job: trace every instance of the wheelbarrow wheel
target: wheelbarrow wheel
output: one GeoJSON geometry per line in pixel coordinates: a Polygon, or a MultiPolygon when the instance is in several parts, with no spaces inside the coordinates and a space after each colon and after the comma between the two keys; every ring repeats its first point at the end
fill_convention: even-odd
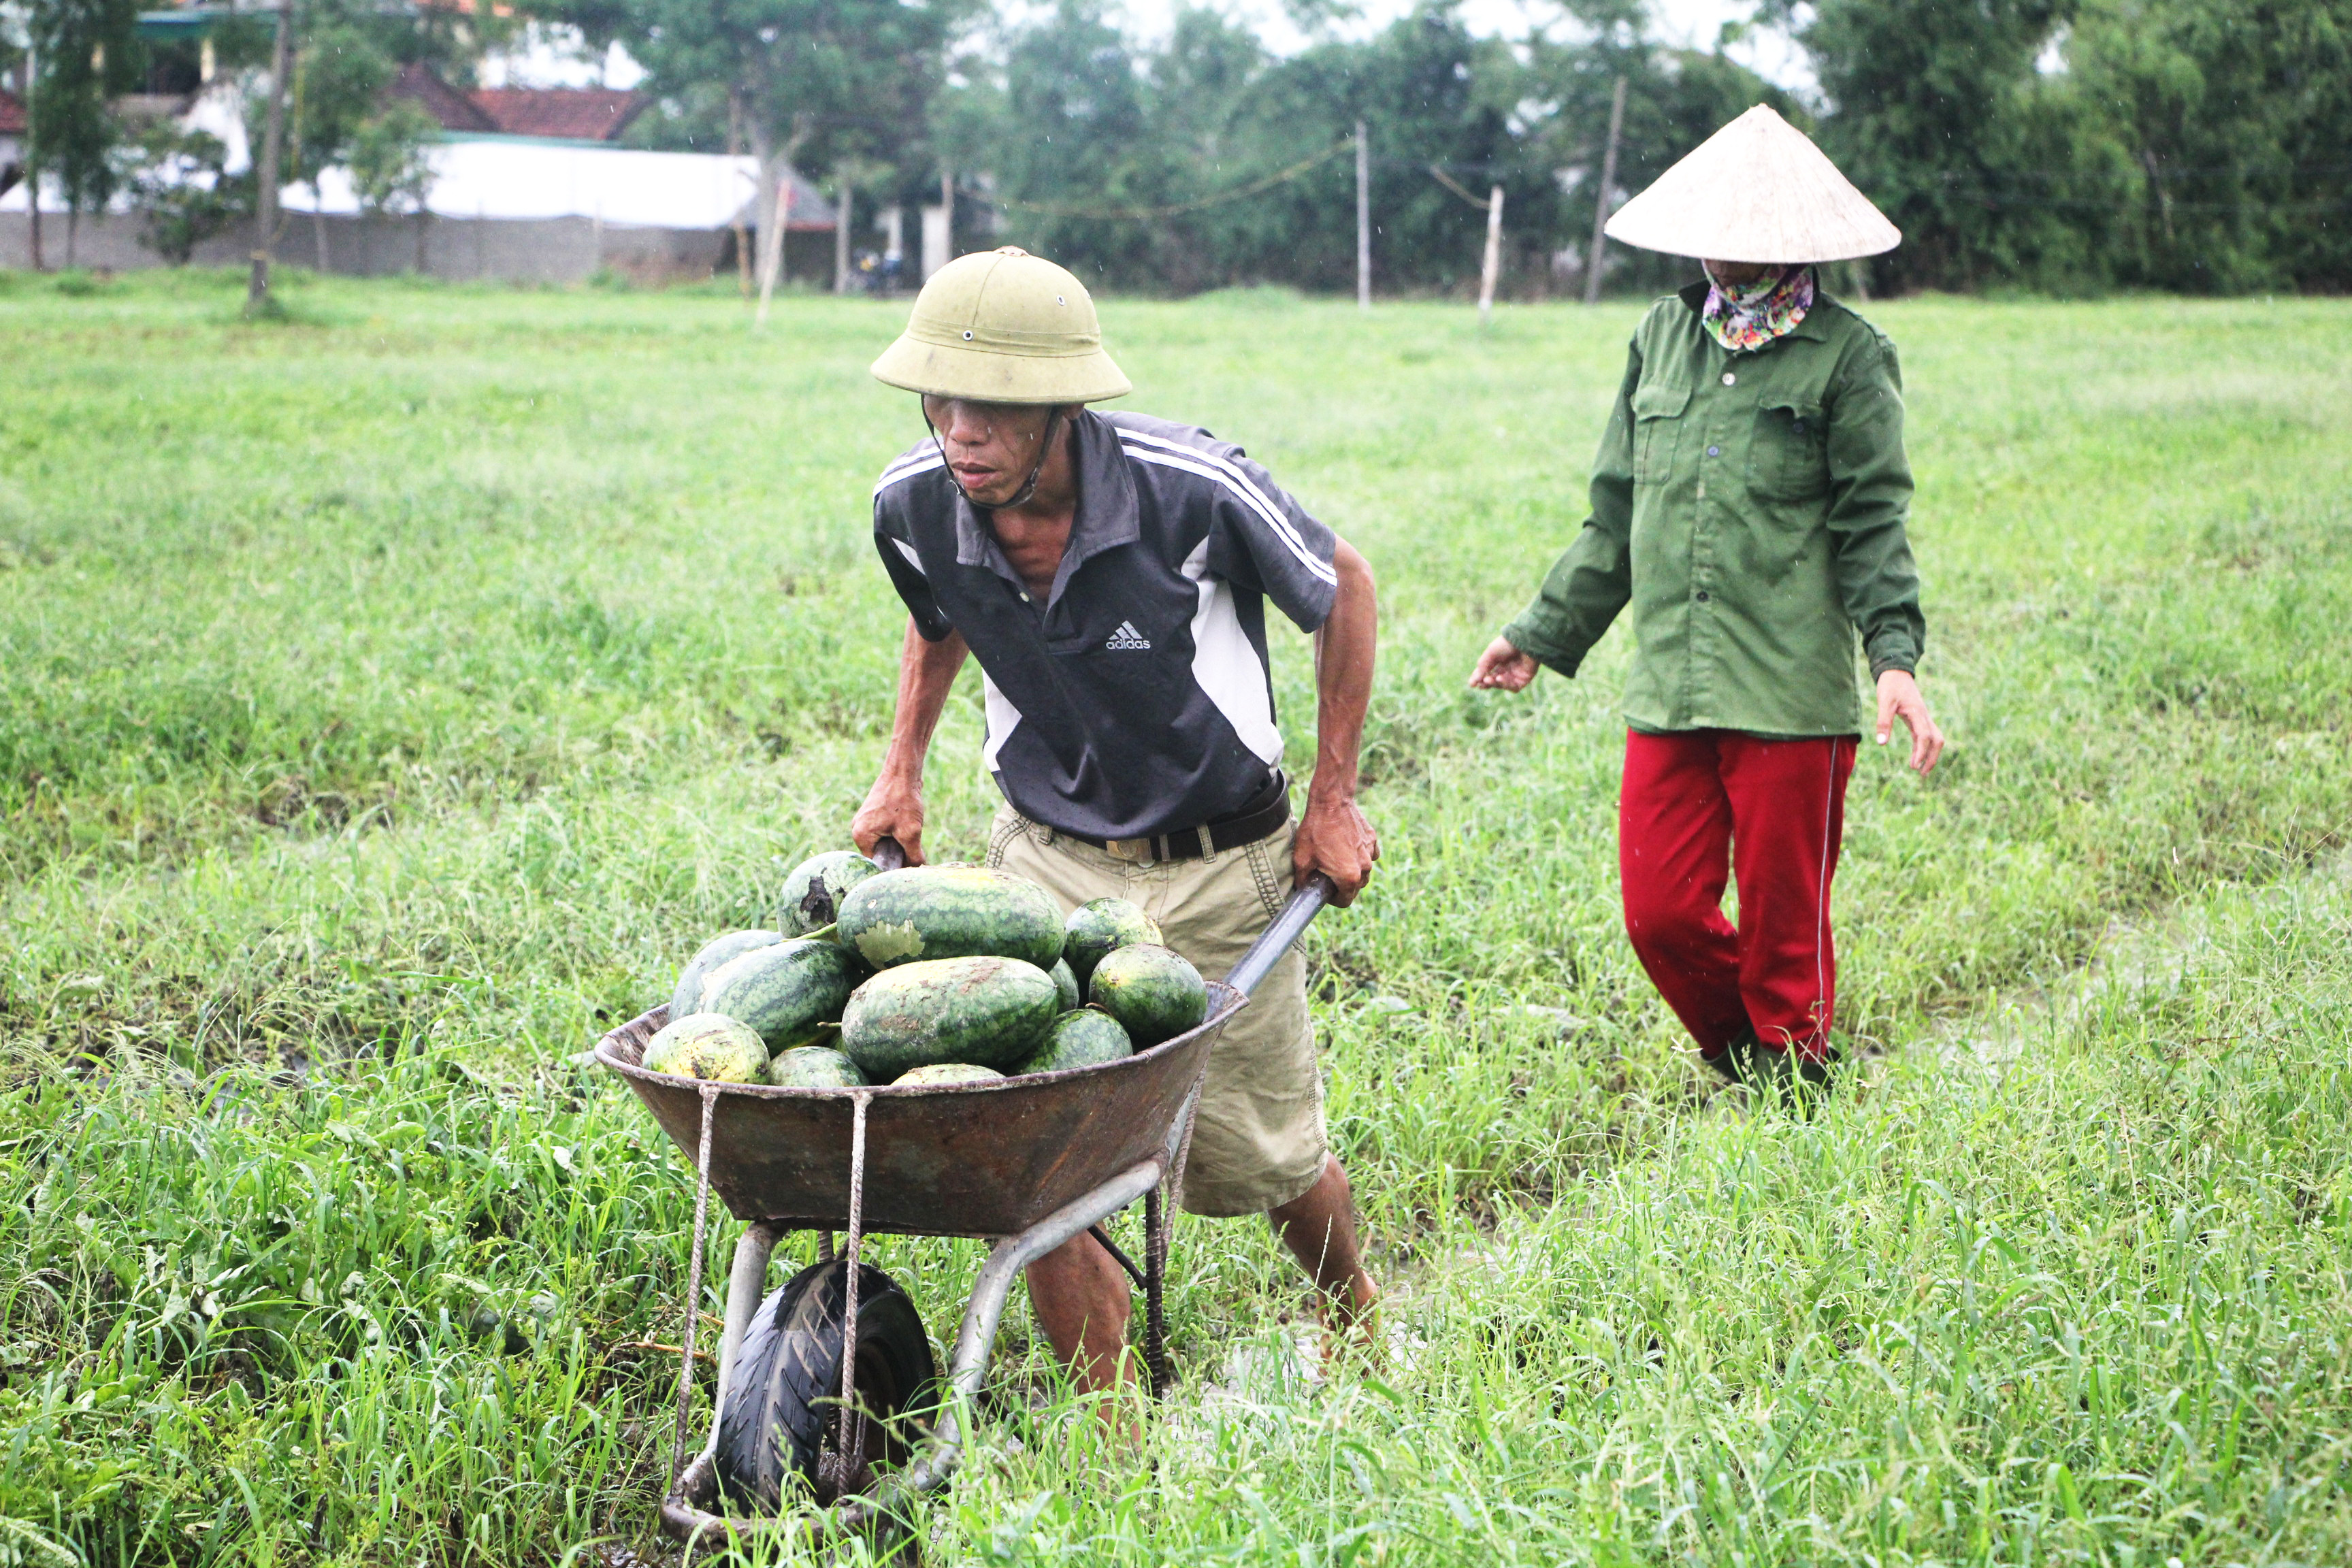
{"type": "MultiPolygon", "coordinates": [[[[846,1259],[836,1259],[805,1268],[772,1294],[755,1313],[739,1351],[720,1425],[716,1458],[719,1481],[727,1493],[772,1513],[779,1509],[792,1474],[801,1477],[821,1503],[833,1501],[831,1458],[839,1436],[842,1341],[845,1302],[846,1259]]],[[[860,1265],[855,1388],[858,1411],[856,1463],[849,1467],[848,1490],[862,1490],[874,1469],[903,1461],[908,1447],[908,1418],[926,1412],[936,1400],[937,1363],[922,1322],[908,1295],[882,1270],[860,1265]]]]}

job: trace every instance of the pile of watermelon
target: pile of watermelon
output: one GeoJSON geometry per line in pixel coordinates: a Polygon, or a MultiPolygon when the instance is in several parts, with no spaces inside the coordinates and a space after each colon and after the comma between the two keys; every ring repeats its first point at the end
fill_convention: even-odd
{"type": "Polygon", "coordinates": [[[1128,900],[1097,899],[1063,918],[1054,898],[1035,883],[1003,871],[962,865],[886,870],[850,850],[806,860],[785,879],[774,928],[730,932],[705,945],[680,973],[666,1025],[645,1048],[642,1066],[671,1076],[809,1089],[991,1081],[1113,1062],[1192,1029],[1207,1016],[1207,989],[1194,966],[1164,945],[1156,921],[1128,900]]]}

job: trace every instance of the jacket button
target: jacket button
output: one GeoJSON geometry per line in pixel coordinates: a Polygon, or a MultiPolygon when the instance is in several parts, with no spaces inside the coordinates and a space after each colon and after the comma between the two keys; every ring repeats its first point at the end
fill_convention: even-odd
{"type": "Polygon", "coordinates": [[[1720,450],[1718,446],[1710,445],[1706,449],[1706,456],[1710,458],[1719,457],[1720,450]]]}
{"type": "Polygon", "coordinates": [[[1736,384],[1737,376],[1735,373],[1727,371],[1722,374],[1721,384],[1727,387],[1736,384]]]}
{"type": "Polygon", "coordinates": [[[1706,603],[1710,599],[1707,592],[1700,589],[1695,595],[1696,601],[1700,603],[1706,603]]]}

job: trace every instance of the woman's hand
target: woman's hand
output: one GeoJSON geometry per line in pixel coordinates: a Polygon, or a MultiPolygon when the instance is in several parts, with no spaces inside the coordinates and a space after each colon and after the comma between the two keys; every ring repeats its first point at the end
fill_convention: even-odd
{"type": "Polygon", "coordinates": [[[1540,668],[1536,658],[1518,649],[1505,637],[1497,636],[1480,657],[1468,683],[1474,689],[1499,689],[1515,692],[1522,690],[1535,679],[1540,668]]]}
{"type": "Polygon", "coordinates": [[[1911,735],[1910,766],[1924,777],[1931,772],[1945,747],[1946,738],[1930,716],[1927,703],[1912,672],[1890,668],[1878,677],[1875,740],[1883,746],[1889,741],[1893,721],[1900,716],[1911,735]]]}

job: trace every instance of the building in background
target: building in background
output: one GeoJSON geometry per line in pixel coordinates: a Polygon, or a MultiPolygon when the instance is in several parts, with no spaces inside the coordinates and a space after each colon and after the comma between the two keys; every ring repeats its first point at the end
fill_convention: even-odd
{"type": "Polygon", "coordinates": [[[651,100],[637,92],[597,88],[523,89],[511,87],[463,90],[451,86],[427,65],[418,62],[405,65],[388,89],[388,96],[417,101],[446,132],[456,134],[499,133],[570,141],[614,142],[651,100]]]}
{"type": "MultiPolygon", "coordinates": [[[[757,162],[749,156],[648,152],[593,142],[506,134],[446,132],[429,155],[435,174],[422,216],[371,216],[363,212],[344,170],[327,170],[315,194],[308,185],[286,188],[289,229],[277,248],[285,260],[336,273],[367,275],[415,271],[444,278],[567,283],[611,271],[647,282],[695,280],[734,269],[734,224],[755,235],[757,162]]],[[[835,209],[816,186],[794,174],[786,233],[786,277],[813,282],[830,282],[835,209]]]]}
{"type": "MultiPolygon", "coordinates": [[[[595,88],[457,89],[422,65],[408,66],[388,91],[420,103],[443,129],[428,155],[433,177],[421,212],[383,216],[365,212],[344,169],[326,170],[317,185],[289,184],[282,192],[283,226],[273,247],[281,262],[341,275],[415,273],[446,278],[562,284],[612,272],[645,282],[698,280],[736,269],[736,226],[756,241],[758,164],[752,157],[641,151],[614,142],[646,101],[636,93],[595,88]]],[[[835,206],[819,188],[795,173],[790,175],[783,277],[822,285],[832,282],[835,206]]],[[[218,134],[229,147],[231,174],[251,166],[236,92],[224,81],[181,98],[145,94],[131,109],[218,134]]],[[[73,239],[75,265],[120,270],[162,264],[139,240],[139,217],[126,209],[83,216],[73,239]]],[[[0,268],[30,265],[28,188],[0,190],[0,268]]],[[[236,265],[251,253],[255,236],[247,223],[204,242],[193,258],[201,265],[236,265]]],[[[42,214],[64,215],[63,199],[44,182],[42,214]]],[[[66,260],[60,225],[46,247],[50,265],[66,260]]],[[[0,138],[8,134],[7,104],[0,99],[0,138]]]]}
{"type": "Polygon", "coordinates": [[[26,109],[22,100],[5,89],[0,89],[0,195],[4,195],[22,179],[23,150],[27,123],[26,109]]]}

